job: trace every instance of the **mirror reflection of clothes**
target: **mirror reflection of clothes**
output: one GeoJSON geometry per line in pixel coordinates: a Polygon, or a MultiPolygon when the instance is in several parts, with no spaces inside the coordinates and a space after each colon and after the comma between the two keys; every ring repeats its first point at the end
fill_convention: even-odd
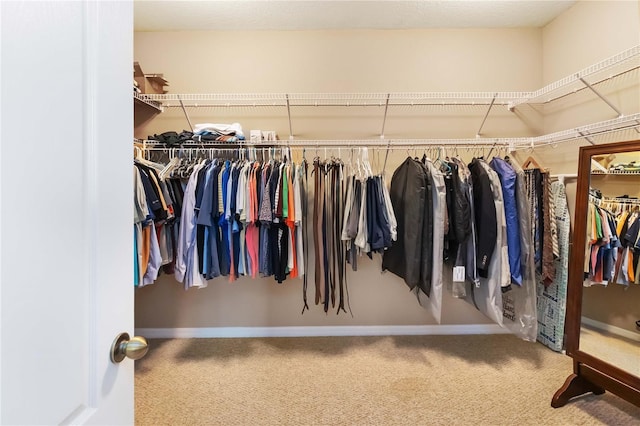
{"type": "Polygon", "coordinates": [[[640,277],[638,273],[640,258],[640,226],[639,213],[623,210],[617,215],[602,206],[602,200],[591,195],[587,215],[587,240],[585,250],[585,275],[584,286],[607,285],[611,282],[627,286],[631,284],[640,282],[640,277]]]}

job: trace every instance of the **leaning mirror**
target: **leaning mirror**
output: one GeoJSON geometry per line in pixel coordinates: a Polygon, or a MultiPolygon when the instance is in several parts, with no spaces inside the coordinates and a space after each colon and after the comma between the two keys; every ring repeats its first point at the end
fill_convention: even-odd
{"type": "Polygon", "coordinates": [[[640,407],[640,329],[637,323],[640,319],[640,140],[580,147],[573,239],[570,254],[566,325],[566,354],[573,358],[573,372],[552,398],[552,407],[561,407],[574,397],[588,393],[601,394],[608,390],[640,407]]]}
{"type": "Polygon", "coordinates": [[[591,168],[588,200],[585,254],[585,278],[583,284],[582,306],[579,349],[636,376],[640,376],[640,151],[633,152],[607,153],[591,156],[591,168]]]}

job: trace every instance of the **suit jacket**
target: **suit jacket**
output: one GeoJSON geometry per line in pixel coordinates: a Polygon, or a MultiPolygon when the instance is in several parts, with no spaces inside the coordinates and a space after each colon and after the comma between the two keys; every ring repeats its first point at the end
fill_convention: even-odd
{"type": "Polygon", "coordinates": [[[433,262],[432,258],[433,214],[431,185],[427,169],[423,164],[408,157],[393,174],[390,191],[391,202],[396,216],[397,224],[397,241],[384,253],[383,262],[383,270],[388,270],[400,277],[404,278],[405,283],[412,289],[418,286],[429,296],[431,285],[431,273],[433,262]]]}
{"type": "Polygon", "coordinates": [[[484,278],[488,278],[488,272],[490,261],[495,249],[497,236],[497,222],[496,211],[493,194],[491,187],[489,176],[483,168],[479,160],[474,158],[468,166],[470,172],[472,176],[473,190],[473,197],[475,220],[477,235],[477,266],[479,275],[484,278]]]}

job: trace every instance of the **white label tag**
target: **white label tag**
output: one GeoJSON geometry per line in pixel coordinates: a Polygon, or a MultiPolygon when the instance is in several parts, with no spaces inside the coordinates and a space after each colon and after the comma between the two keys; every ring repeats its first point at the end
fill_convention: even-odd
{"type": "Polygon", "coordinates": [[[465,267],[463,266],[455,266],[453,270],[453,282],[464,282],[465,280],[465,267]]]}

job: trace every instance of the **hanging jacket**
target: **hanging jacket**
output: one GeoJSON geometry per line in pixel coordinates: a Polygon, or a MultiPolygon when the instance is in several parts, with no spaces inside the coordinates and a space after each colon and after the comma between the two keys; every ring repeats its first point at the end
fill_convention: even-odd
{"type": "Polygon", "coordinates": [[[390,197],[397,221],[397,241],[384,253],[382,266],[383,270],[387,270],[404,279],[405,283],[412,289],[418,285],[425,294],[430,295],[432,251],[426,250],[432,246],[432,234],[425,222],[433,224],[432,209],[427,210],[426,206],[431,204],[432,197],[431,192],[427,193],[427,188],[431,188],[425,166],[409,157],[398,168],[394,173],[391,182],[390,197]],[[424,264],[427,259],[429,264],[424,264]]]}
{"type": "Polygon", "coordinates": [[[497,230],[497,222],[495,205],[489,177],[479,160],[474,158],[468,166],[470,172],[472,176],[474,212],[477,235],[477,266],[479,275],[484,278],[488,278],[488,270],[490,262],[496,246],[497,230]]]}
{"type": "Polygon", "coordinates": [[[449,220],[449,231],[447,235],[447,243],[446,245],[449,259],[455,260],[458,250],[458,246],[466,241],[471,233],[470,206],[462,187],[459,175],[459,167],[453,161],[443,166],[445,169],[445,176],[447,209],[449,220]]]}

